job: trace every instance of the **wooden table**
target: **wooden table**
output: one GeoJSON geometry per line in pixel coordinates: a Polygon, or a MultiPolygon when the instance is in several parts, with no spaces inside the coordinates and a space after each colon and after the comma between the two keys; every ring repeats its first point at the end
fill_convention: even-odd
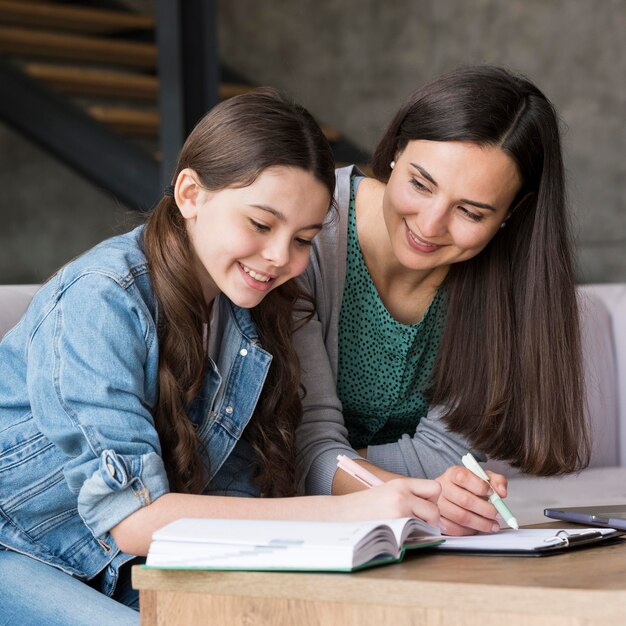
{"type": "Polygon", "coordinates": [[[349,574],[315,573],[282,573],[148,570],[137,567],[133,568],[133,584],[140,592],[142,626],[211,624],[241,626],[382,626],[623,626],[626,622],[626,539],[619,543],[545,557],[500,557],[464,556],[416,551],[407,555],[402,563],[349,574]]]}

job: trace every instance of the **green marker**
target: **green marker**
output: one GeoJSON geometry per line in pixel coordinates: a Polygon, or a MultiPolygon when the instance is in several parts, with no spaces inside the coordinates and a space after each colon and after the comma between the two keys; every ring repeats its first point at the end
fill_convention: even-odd
{"type": "Polygon", "coordinates": [[[491,486],[488,476],[469,451],[465,456],[462,457],[462,462],[465,467],[477,476],[489,484],[493,493],[488,498],[509,527],[518,530],[520,525],[514,516],[503,500],[491,486]]]}

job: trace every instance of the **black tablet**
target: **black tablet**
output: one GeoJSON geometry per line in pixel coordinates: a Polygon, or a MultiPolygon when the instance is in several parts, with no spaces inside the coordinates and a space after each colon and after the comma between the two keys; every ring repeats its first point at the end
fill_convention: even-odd
{"type": "Polygon", "coordinates": [[[626,530],[626,504],[620,505],[603,505],[583,507],[550,508],[544,509],[544,515],[550,518],[593,526],[605,527],[626,530]]]}

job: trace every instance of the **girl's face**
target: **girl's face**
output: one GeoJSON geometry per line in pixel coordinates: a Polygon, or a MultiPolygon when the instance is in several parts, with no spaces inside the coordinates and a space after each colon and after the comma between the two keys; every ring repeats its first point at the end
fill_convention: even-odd
{"type": "Polygon", "coordinates": [[[417,270],[447,269],[451,264],[467,260],[480,253],[496,233],[507,216],[512,202],[520,187],[521,183],[516,163],[498,147],[483,147],[471,143],[412,140],[398,156],[384,193],[383,212],[394,256],[406,268],[417,270]]]}
{"type": "Polygon", "coordinates": [[[276,166],[266,169],[251,185],[244,187],[231,187],[217,191],[209,191],[199,185],[199,179],[193,170],[186,169],[179,174],[175,188],[175,198],[185,220],[197,263],[197,271],[208,303],[221,291],[238,306],[248,308],[256,306],[269,291],[303,272],[308,264],[312,239],[320,230],[330,204],[327,188],[310,173],[295,167],[276,166]]]}

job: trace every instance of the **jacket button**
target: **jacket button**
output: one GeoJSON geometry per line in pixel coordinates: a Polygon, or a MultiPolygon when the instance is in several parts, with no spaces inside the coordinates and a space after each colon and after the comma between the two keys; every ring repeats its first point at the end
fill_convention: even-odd
{"type": "Polygon", "coordinates": [[[240,355],[245,357],[248,353],[247,349],[244,348],[240,350],[240,355]]]}
{"type": "Polygon", "coordinates": [[[230,415],[231,414],[233,413],[233,408],[232,406],[228,406],[225,408],[225,412],[230,415]]]}

